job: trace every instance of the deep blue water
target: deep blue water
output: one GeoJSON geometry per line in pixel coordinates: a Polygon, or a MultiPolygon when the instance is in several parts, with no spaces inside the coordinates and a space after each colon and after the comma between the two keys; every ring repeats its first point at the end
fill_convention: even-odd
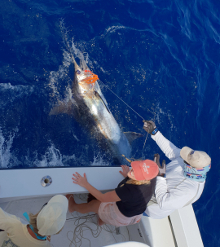
{"type": "MultiPolygon", "coordinates": [[[[219,198],[220,182],[219,160],[220,146],[220,40],[220,1],[158,0],[102,1],[52,0],[0,0],[0,49],[1,53],[0,86],[0,168],[25,167],[64,166],[112,165],[104,151],[98,148],[94,140],[74,119],[67,115],[49,116],[50,109],[59,101],[67,97],[72,79],[72,69],[68,57],[69,52],[64,42],[65,37],[70,44],[74,44],[80,51],[87,53],[89,66],[105,84],[142,116],[146,119],[154,119],[161,132],[178,147],[189,146],[194,149],[206,151],[212,157],[212,167],[209,173],[204,192],[199,200],[193,204],[204,245],[214,247],[220,246],[219,232],[220,228],[219,198]]],[[[152,158],[154,153],[158,152],[164,157],[152,139],[148,138],[143,150],[146,135],[142,128],[142,119],[127,107],[101,84],[102,91],[117,122],[124,131],[136,131],[145,135],[134,143],[132,157],[138,158],[143,157],[152,158]]]]}

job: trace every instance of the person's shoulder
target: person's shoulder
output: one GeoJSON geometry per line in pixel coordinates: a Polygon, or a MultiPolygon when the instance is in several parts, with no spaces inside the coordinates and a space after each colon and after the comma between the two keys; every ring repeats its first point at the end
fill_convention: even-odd
{"type": "Polygon", "coordinates": [[[197,190],[199,185],[199,187],[204,187],[205,183],[205,181],[203,182],[201,182],[194,180],[186,178],[185,183],[186,185],[187,183],[187,186],[194,190],[197,190]]]}
{"type": "Polygon", "coordinates": [[[8,219],[6,220],[11,221],[18,222],[19,223],[20,222],[21,224],[20,218],[19,218],[16,216],[8,213],[1,208],[0,209],[0,217],[3,219],[8,219]]]}
{"type": "Polygon", "coordinates": [[[188,179],[186,179],[185,181],[178,186],[178,193],[183,195],[181,196],[184,196],[189,197],[195,195],[195,193],[201,193],[199,192],[203,191],[204,187],[204,183],[199,183],[199,182],[188,179]]]}

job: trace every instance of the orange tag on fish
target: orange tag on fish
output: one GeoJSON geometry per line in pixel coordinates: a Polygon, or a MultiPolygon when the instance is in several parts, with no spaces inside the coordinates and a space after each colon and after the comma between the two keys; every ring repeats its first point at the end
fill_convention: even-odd
{"type": "Polygon", "coordinates": [[[99,79],[97,75],[88,70],[83,71],[87,73],[84,73],[90,75],[81,81],[84,82],[88,84],[90,84],[94,83],[99,79]]]}

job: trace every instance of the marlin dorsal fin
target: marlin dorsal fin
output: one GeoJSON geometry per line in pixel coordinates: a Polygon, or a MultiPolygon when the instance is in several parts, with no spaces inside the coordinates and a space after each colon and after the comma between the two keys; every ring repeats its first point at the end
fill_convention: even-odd
{"type": "Polygon", "coordinates": [[[124,133],[130,144],[136,139],[143,136],[142,134],[134,132],[124,132],[124,133]]]}

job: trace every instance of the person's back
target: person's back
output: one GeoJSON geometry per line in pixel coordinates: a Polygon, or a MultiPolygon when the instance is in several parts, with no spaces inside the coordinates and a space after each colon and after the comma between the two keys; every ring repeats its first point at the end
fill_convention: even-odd
{"type": "Polygon", "coordinates": [[[1,232],[0,245],[6,247],[6,246],[21,247],[42,247],[46,247],[51,246],[49,242],[47,241],[40,241],[34,238],[29,234],[28,230],[27,225],[21,223],[20,219],[13,215],[10,215],[5,212],[0,208],[0,228],[5,232],[1,232]]]}
{"type": "Polygon", "coordinates": [[[127,217],[131,217],[135,215],[141,214],[145,211],[147,203],[149,202],[155,189],[156,179],[156,178],[150,180],[148,184],[140,184],[140,185],[129,183],[131,178],[127,177],[119,183],[117,188],[115,190],[117,194],[121,199],[122,200],[115,203],[118,207],[121,213],[127,217]]]}
{"type": "Polygon", "coordinates": [[[149,204],[145,211],[147,215],[153,218],[163,218],[169,215],[177,209],[181,208],[194,202],[198,200],[202,193],[204,188],[205,182],[199,182],[187,179],[183,174],[183,166],[184,162],[183,162],[181,157],[176,159],[175,159],[169,163],[166,167],[166,179],[159,176],[157,178],[156,186],[155,191],[155,195],[151,200],[156,203],[149,204]]]}
{"type": "Polygon", "coordinates": [[[47,240],[50,236],[58,233],[62,229],[64,224],[66,220],[66,215],[68,207],[68,201],[65,197],[61,195],[57,195],[50,199],[50,201],[43,207],[39,213],[35,216],[30,215],[30,220],[28,215],[26,216],[31,223],[27,225],[22,223],[20,219],[13,215],[11,215],[5,212],[0,208],[0,229],[3,230],[0,234],[0,246],[4,247],[8,246],[13,247],[48,247],[52,245],[47,240]]]}
{"type": "Polygon", "coordinates": [[[157,177],[155,192],[155,196],[152,198],[151,203],[149,203],[145,212],[149,216],[153,218],[163,218],[169,215],[174,211],[187,205],[191,204],[199,199],[203,191],[205,183],[206,175],[210,168],[211,164],[211,158],[204,152],[199,151],[195,151],[187,147],[180,149],[168,140],[157,130],[155,125],[152,121],[148,121],[146,125],[150,125],[148,127],[144,126],[144,129],[150,134],[154,132],[151,136],[153,140],[155,140],[157,144],[164,153],[171,161],[166,167],[166,177],[162,176],[157,177]]]}

